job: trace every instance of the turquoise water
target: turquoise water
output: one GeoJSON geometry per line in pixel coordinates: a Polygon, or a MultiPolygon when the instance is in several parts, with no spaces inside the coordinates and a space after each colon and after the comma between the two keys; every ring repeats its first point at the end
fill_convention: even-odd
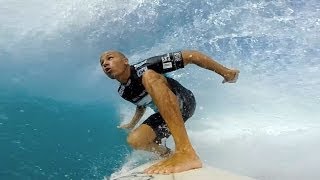
{"type": "Polygon", "coordinates": [[[119,131],[115,128],[118,117],[112,105],[100,103],[83,105],[67,103],[50,99],[18,94],[14,94],[13,96],[9,95],[1,98],[1,124],[0,128],[1,140],[1,167],[0,171],[1,179],[98,179],[107,174],[109,174],[119,166],[125,155],[129,150],[125,144],[125,134],[119,131]]]}
{"type": "MultiPolygon", "coordinates": [[[[109,49],[121,50],[133,62],[152,56],[183,49],[194,49],[202,51],[228,67],[234,67],[242,70],[237,84],[221,84],[222,78],[205,70],[201,70],[192,65],[170,75],[194,92],[197,100],[197,108],[195,114],[186,125],[191,141],[204,163],[220,168],[261,179],[319,179],[320,125],[319,121],[320,95],[320,18],[320,4],[318,0],[269,0],[255,1],[233,0],[229,1],[213,0],[177,0],[168,2],[161,0],[146,1],[138,0],[125,1],[109,0],[72,0],[65,2],[35,0],[27,2],[13,0],[0,2],[0,179],[101,179],[115,171],[124,171],[146,157],[144,152],[132,151],[126,144],[127,133],[116,128],[118,124],[130,120],[135,108],[119,98],[116,91],[118,85],[104,76],[99,66],[100,53],[109,49]]],[[[168,145],[173,146],[172,139],[168,139],[168,145]]]]}

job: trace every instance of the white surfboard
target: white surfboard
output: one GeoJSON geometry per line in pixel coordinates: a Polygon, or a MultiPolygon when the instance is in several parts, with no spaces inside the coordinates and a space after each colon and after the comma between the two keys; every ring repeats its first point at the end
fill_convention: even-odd
{"type": "MultiPolygon", "coordinates": [[[[149,162],[133,169],[127,172],[117,173],[112,174],[110,178],[110,180],[255,180],[252,178],[248,177],[234,174],[227,171],[211,167],[207,165],[201,168],[187,171],[178,173],[173,173],[168,175],[152,174],[153,175],[145,174],[144,175],[143,170],[149,167],[156,162],[149,162]]],[[[108,180],[108,178],[105,178],[105,180],[108,180]]]]}

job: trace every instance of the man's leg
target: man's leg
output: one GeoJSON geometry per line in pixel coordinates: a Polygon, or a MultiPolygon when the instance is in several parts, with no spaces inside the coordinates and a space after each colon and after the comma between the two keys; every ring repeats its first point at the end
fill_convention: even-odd
{"type": "Polygon", "coordinates": [[[149,93],[157,107],[161,115],[165,121],[173,137],[175,144],[176,150],[172,156],[165,160],[157,164],[156,164],[145,170],[146,173],[171,173],[180,172],[196,168],[202,167],[202,164],[199,158],[195,152],[190,142],[185,128],[183,119],[180,111],[178,102],[177,98],[173,92],[171,91],[165,78],[161,75],[152,70],[147,70],[143,76],[142,82],[148,93],[149,93]]]}
{"type": "Polygon", "coordinates": [[[154,142],[155,138],[156,138],[156,134],[152,128],[149,125],[143,124],[137,128],[132,131],[129,135],[127,139],[128,144],[133,148],[135,149],[148,151],[157,153],[158,154],[161,156],[164,156],[168,154],[168,148],[162,145],[160,145],[154,142]]]}

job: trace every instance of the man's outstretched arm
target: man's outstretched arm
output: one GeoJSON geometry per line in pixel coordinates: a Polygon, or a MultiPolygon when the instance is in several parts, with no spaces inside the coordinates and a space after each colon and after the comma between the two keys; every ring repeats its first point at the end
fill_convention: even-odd
{"type": "Polygon", "coordinates": [[[215,72],[220,75],[224,78],[223,83],[228,82],[233,83],[234,81],[235,83],[238,77],[239,71],[240,70],[230,69],[229,69],[220,64],[216,61],[210,57],[198,51],[192,50],[184,50],[186,51],[182,51],[182,56],[184,64],[184,66],[188,65],[189,64],[194,64],[198,66],[215,72]]]}

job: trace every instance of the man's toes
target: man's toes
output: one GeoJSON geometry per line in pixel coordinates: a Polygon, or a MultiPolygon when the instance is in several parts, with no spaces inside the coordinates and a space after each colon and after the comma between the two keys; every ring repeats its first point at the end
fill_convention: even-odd
{"type": "Polygon", "coordinates": [[[149,174],[156,173],[155,171],[161,167],[163,162],[158,162],[160,163],[155,164],[144,170],[144,174],[145,173],[149,174]]]}
{"type": "Polygon", "coordinates": [[[169,171],[168,168],[164,166],[160,166],[162,167],[158,167],[154,172],[156,174],[169,174],[170,173],[170,169],[169,171]]]}
{"type": "Polygon", "coordinates": [[[165,168],[162,172],[162,174],[170,174],[172,171],[169,170],[171,169],[165,168]]]}
{"type": "Polygon", "coordinates": [[[166,172],[169,174],[175,172],[175,167],[173,166],[167,166],[166,168],[166,172]]]}
{"type": "Polygon", "coordinates": [[[152,166],[144,170],[144,173],[151,174],[152,174],[154,170],[154,166],[152,166]]]}
{"type": "Polygon", "coordinates": [[[157,174],[161,173],[161,169],[158,168],[153,170],[152,174],[157,174]]]}
{"type": "Polygon", "coordinates": [[[168,174],[167,171],[167,169],[165,168],[161,168],[157,171],[159,175],[160,174],[168,174]]]}

